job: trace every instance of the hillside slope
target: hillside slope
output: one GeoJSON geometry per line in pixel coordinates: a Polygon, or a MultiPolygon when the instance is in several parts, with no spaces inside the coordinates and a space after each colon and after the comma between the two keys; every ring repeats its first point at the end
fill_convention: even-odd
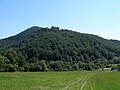
{"type": "Polygon", "coordinates": [[[33,50],[32,51],[31,53],[36,51],[37,55],[40,59],[49,60],[63,60],[67,61],[71,60],[75,60],[79,61],[83,56],[83,59],[87,60],[88,56],[90,60],[92,60],[104,57],[105,58],[109,59],[113,58],[110,56],[119,56],[120,47],[119,43],[117,43],[111,40],[107,40],[102,38],[101,37],[89,34],[85,34],[67,30],[59,30],[59,28],[55,27],[50,28],[52,29],[46,28],[36,27],[34,26],[17,35],[0,41],[0,47],[3,48],[3,47],[8,48],[14,48],[22,52],[25,51],[25,53],[27,56],[27,58],[35,57],[33,56],[36,54],[34,54],[30,57],[29,52],[30,54],[29,49],[33,50]]]}
{"type": "Polygon", "coordinates": [[[67,62],[78,63],[79,61],[87,63],[90,61],[95,62],[100,59],[103,58],[104,58],[109,61],[112,60],[113,60],[114,57],[119,57],[120,55],[120,45],[118,42],[120,41],[108,40],[104,39],[98,36],[90,34],[86,34],[68,30],[66,29],[59,29],[59,27],[57,27],[45,28],[34,26],[24,31],[17,35],[6,39],[0,40],[0,51],[1,55],[8,57],[6,54],[6,53],[11,48],[24,57],[24,60],[30,63],[31,63],[42,60],[48,61],[60,61],[67,62]]]}

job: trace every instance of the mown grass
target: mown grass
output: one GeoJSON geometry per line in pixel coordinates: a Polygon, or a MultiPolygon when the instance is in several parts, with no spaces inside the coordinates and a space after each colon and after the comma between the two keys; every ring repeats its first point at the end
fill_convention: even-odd
{"type": "Polygon", "coordinates": [[[120,72],[114,71],[79,71],[75,72],[25,72],[5,73],[0,73],[0,90],[120,90],[120,72]]]}
{"type": "Polygon", "coordinates": [[[99,73],[94,75],[91,79],[91,82],[94,90],[120,90],[120,72],[116,71],[104,71],[103,73],[99,73]]]}
{"type": "Polygon", "coordinates": [[[111,66],[115,66],[115,67],[120,64],[111,64],[111,66]]]}
{"type": "Polygon", "coordinates": [[[3,90],[54,90],[64,88],[71,83],[74,83],[72,82],[76,81],[76,79],[85,74],[90,73],[88,72],[30,72],[24,73],[17,72],[13,73],[0,73],[0,89],[3,90]]]}

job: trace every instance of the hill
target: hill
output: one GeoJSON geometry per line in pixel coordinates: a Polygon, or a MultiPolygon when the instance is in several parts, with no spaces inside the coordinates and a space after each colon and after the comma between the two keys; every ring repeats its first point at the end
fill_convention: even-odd
{"type": "Polygon", "coordinates": [[[6,70],[10,71],[21,70],[26,70],[40,71],[49,69],[54,70],[74,70],[82,68],[83,69],[90,69],[92,68],[97,69],[99,68],[108,66],[108,64],[113,63],[119,63],[120,61],[119,59],[120,55],[120,42],[116,40],[108,40],[98,36],[90,34],[81,33],[65,29],[59,29],[59,27],[44,28],[35,26],[32,27],[14,36],[4,39],[0,40],[0,51],[1,55],[0,58],[0,62],[2,63],[0,67],[2,68],[1,71],[5,71],[6,70]],[[86,67],[86,66],[90,66],[91,67],[86,67]],[[115,59],[117,56],[117,60],[115,59]],[[4,63],[5,65],[2,64],[4,63]]]}

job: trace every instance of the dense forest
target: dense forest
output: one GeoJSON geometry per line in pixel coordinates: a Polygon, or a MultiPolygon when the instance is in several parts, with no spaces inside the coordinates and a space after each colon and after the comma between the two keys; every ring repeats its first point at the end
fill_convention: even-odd
{"type": "Polygon", "coordinates": [[[110,64],[119,64],[120,62],[120,42],[116,40],[108,40],[98,36],[90,34],[81,33],[70,30],[64,29],[59,29],[59,27],[55,27],[53,26],[50,28],[44,28],[36,26],[34,26],[14,36],[0,40],[0,71],[2,72],[7,71],[5,72],[24,71],[64,71],[83,70],[91,70],[102,69],[106,67],[111,67],[110,64]]]}

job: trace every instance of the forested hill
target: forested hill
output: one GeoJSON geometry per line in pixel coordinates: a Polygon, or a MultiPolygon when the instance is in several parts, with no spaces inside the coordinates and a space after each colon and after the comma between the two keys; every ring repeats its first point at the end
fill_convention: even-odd
{"type": "Polygon", "coordinates": [[[98,36],[90,34],[86,34],[73,31],[65,29],[59,29],[59,27],[44,28],[40,27],[34,26],[14,36],[4,39],[0,40],[0,51],[1,55],[0,59],[7,58],[7,59],[12,66],[15,67],[14,65],[16,64],[16,66],[21,67],[23,68],[25,63],[27,63],[29,64],[38,62],[42,60],[44,63],[53,61],[57,62],[58,61],[62,61],[62,63],[70,63],[75,64],[79,62],[85,63],[89,63],[90,62],[95,63],[102,59],[103,60],[108,63],[119,63],[120,60],[115,61],[114,58],[119,58],[120,56],[120,43],[119,41],[111,40],[104,39],[98,36]]]}

